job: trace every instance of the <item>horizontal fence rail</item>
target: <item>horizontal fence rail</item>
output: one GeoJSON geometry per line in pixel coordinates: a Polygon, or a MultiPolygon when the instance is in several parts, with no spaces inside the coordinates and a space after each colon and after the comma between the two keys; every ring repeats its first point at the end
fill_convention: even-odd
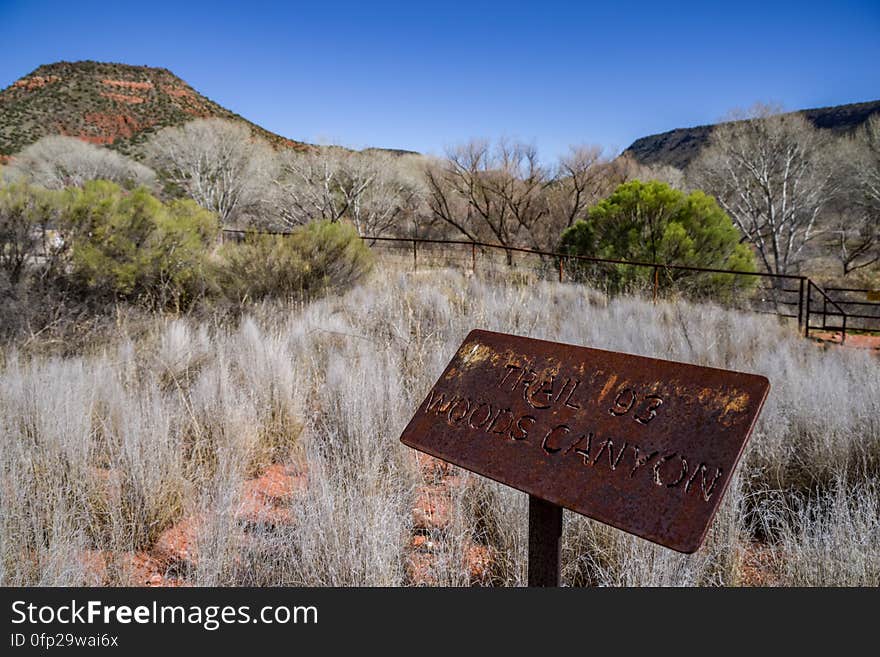
{"type": "MultiPolygon", "coordinates": [[[[514,256],[537,259],[535,271],[543,277],[591,284],[607,291],[650,291],[655,301],[662,290],[671,289],[685,293],[703,294],[735,308],[797,320],[797,325],[806,338],[813,331],[839,332],[841,344],[846,340],[847,330],[880,331],[880,292],[855,288],[823,288],[803,275],[765,273],[595,257],[468,240],[374,236],[365,235],[360,238],[372,247],[382,247],[412,261],[414,268],[434,262],[468,267],[476,273],[478,265],[499,270],[517,266],[514,256]],[[619,285],[620,281],[635,280],[635,276],[627,276],[633,269],[648,274],[641,278],[642,285],[619,285]],[[723,299],[718,299],[718,288],[722,291],[723,299]],[[860,293],[865,300],[854,299],[860,293]]],[[[223,229],[223,236],[239,242],[250,235],[290,235],[285,231],[259,231],[223,229]]]]}
{"type": "Polygon", "coordinates": [[[880,330],[880,290],[860,288],[826,287],[824,289],[828,296],[834,300],[837,305],[844,309],[848,322],[848,326],[853,329],[876,332],[880,330]]]}

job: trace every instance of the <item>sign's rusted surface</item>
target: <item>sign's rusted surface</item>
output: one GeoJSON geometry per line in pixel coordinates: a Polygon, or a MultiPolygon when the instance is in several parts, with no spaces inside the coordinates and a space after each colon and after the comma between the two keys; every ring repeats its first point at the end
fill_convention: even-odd
{"type": "Polygon", "coordinates": [[[401,436],[404,444],[615,527],[682,552],[693,552],[701,545],[770,387],[766,377],[476,330],[470,333],[401,436]]]}

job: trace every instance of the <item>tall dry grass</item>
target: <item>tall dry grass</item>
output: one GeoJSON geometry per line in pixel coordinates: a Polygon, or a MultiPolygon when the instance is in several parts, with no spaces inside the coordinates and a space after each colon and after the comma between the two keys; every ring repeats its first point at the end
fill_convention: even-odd
{"type": "MultiPolygon", "coordinates": [[[[773,551],[772,575],[779,584],[877,584],[880,437],[880,362],[867,353],[836,348],[824,351],[774,319],[679,301],[654,304],[636,297],[610,299],[577,285],[551,283],[520,275],[514,279],[490,281],[443,269],[413,273],[379,268],[368,283],[345,294],[306,305],[258,304],[238,323],[156,318],[134,331],[123,324],[87,353],[61,358],[4,349],[0,374],[0,584],[95,584],[97,575],[83,556],[100,550],[112,555],[109,582],[126,581],[119,556],[148,548],[161,532],[182,519],[199,514],[198,561],[184,574],[195,583],[217,585],[401,585],[409,583],[407,560],[416,490],[424,478],[412,452],[397,441],[403,427],[467,332],[475,327],[764,374],[773,386],[745,458],[704,547],[694,557],[676,554],[572,514],[566,514],[564,579],[570,585],[735,585],[743,582],[743,564],[755,540],[773,551]],[[308,472],[306,490],[291,501],[292,522],[239,532],[234,510],[244,482],[271,462],[294,462],[308,472]]],[[[462,560],[468,543],[490,546],[496,556],[485,583],[517,586],[525,581],[527,505],[524,494],[462,472],[463,484],[454,491],[447,530],[430,535],[435,548],[431,577],[436,584],[463,585],[471,581],[462,560]]]]}

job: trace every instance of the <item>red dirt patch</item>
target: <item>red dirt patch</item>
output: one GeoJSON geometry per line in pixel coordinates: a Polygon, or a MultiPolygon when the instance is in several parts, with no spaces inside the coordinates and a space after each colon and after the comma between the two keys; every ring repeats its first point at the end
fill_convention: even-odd
{"type": "Polygon", "coordinates": [[[76,556],[77,564],[82,568],[87,584],[105,586],[115,580],[110,575],[113,570],[121,571],[121,579],[134,585],[143,586],[158,586],[175,587],[188,585],[184,580],[167,574],[168,564],[145,552],[115,554],[109,551],[99,550],[84,550],[76,556]]]}
{"type": "Polygon", "coordinates": [[[123,566],[129,580],[136,586],[161,587],[173,587],[190,586],[183,579],[166,575],[167,566],[151,555],[143,552],[125,554],[123,566]]]}
{"type": "Polygon", "coordinates": [[[820,343],[824,343],[841,344],[843,341],[843,346],[860,349],[876,350],[880,350],[880,335],[876,335],[854,334],[848,333],[845,340],[842,341],[842,333],[838,331],[837,332],[825,331],[811,331],[810,336],[820,343]]]}
{"type": "Polygon", "coordinates": [[[286,507],[295,494],[304,490],[307,484],[306,475],[297,473],[295,467],[278,464],[272,464],[259,477],[247,481],[244,486],[241,500],[236,511],[236,520],[249,525],[263,525],[272,526],[291,523],[292,519],[290,509],[286,507]]]}
{"type": "Polygon", "coordinates": [[[95,550],[83,550],[76,555],[76,561],[78,566],[82,569],[87,581],[98,585],[102,585],[107,581],[108,569],[108,563],[113,554],[107,551],[95,550]]]}
{"type": "MultiPolygon", "coordinates": [[[[410,583],[417,586],[437,585],[434,573],[437,563],[438,542],[446,540],[445,534],[450,522],[450,509],[454,492],[465,484],[465,480],[451,464],[422,453],[417,453],[416,459],[425,481],[416,492],[416,499],[413,511],[413,530],[407,562],[407,573],[410,583]]],[[[465,540],[461,566],[468,575],[470,585],[482,585],[490,581],[495,558],[494,551],[490,547],[465,540]]]]}
{"type": "Polygon", "coordinates": [[[415,529],[424,531],[441,530],[446,528],[449,523],[449,494],[444,485],[427,485],[420,487],[413,510],[413,521],[415,529]]]}
{"type": "MultiPolygon", "coordinates": [[[[407,576],[411,584],[417,586],[428,586],[438,584],[435,573],[437,557],[437,541],[423,534],[417,534],[412,537],[410,545],[410,550],[407,560],[407,576]]],[[[488,546],[467,542],[464,548],[462,568],[468,574],[469,585],[484,585],[490,582],[495,558],[494,551],[488,546]]]]}
{"type": "Polygon", "coordinates": [[[491,570],[495,560],[494,553],[490,547],[482,545],[472,544],[466,551],[465,561],[469,574],[472,583],[481,583],[486,581],[491,575],[491,570]]]}
{"type": "Polygon", "coordinates": [[[764,587],[779,586],[781,582],[773,567],[773,553],[771,547],[758,543],[751,543],[741,551],[742,586],[755,587],[764,587]]]}
{"type": "Polygon", "coordinates": [[[100,92],[100,95],[107,98],[118,102],[130,104],[137,104],[144,103],[146,99],[139,96],[133,96],[109,92],[100,92]]]}
{"type": "MultiPolygon", "coordinates": [[[[240,538],[244,538],[248,529],[258,526],[271,527],[292,522],[289,504],[295,495],[305,489],[307,476],[291,465],[273,464],[264,470],[261,475],[245,482],[234,512],[240,538]]],[[[191,515],[164,531],[158,538],[150,551],[131,555],[129,577],[134,585],[161,586],[182,586],[189,585],[184,579],[167,575],[167,571],[175,566],[195,566],[198,562],[198,544],[199,534],[208,520],[203,516],[191,515]]]]}
{"type": "Polygon", "coordinates": [[[264,470],[263,474],[255,479],[248,480],[245,485],[246,490],[262,496],[277,503],[289,502],[296,493],[304,490],[306,483],[306,476],[290,465],[274,464],[264,470]]]}
{"type": "Polygon", "coordinates": [[[453,470],[451,464],[421,452],[416,452],[416,458],[417,464],[425,477],[432,481],[438,481],[442,478],[450,474],[453,470]]]}
{"type": "Polygon", "coordinates": [[[148,81],[139,82],[135,81],[104,79],[100,81],[105,85],[135,90],[148,90],[153,88],[153,83],[148,81]]]}
{"type": "Polygon", "coordinates": [[[104,145],[111,144],[115,141],[115,137],[110,136],[96,135],[85,135],[80,134],[76,135],[70,135],[87,142],[100,145],[104,145]]]}
{"type": "MultiPolygon", "coordinates": [[[[199,564],[198,546],[199,534],[210,520],[206,516],[195,514],[184,518],[161,533],[149,550],[115,554],[108,551],[86,550],[79,555],[78,561],[89,582],[99,584],[123,581],[135,586],[189,586],[185,573],[199,564]]],[[[437,562],[450,522],[450,510],[455,490],[467,481],[448,463],[420,454],[417,459],[426,481],[416,492],[416,501],[413,511],[414,526],[407,558],[408,581],[415,586],[436,585],[437,562]]],[[[272,464],[257,477],[245,481],[235,508],[235,529],[243,545],[253,527],[272,527],[293,522],[289,503],[307,487],[307,475],[292,465],[272,464]]],[[[490,583],[496,557],[492,548],[466,539],[456,550],[462,560],[460,566],[472,586],[490,583]]],[[[119,483],[112,470],[96,468],[94,473],[102,495],[110,501],[119,494],[119,483]]]]}
{"type": "Polygon", "coordinates": [[[186,113],[197,118],[210,118],[210,112],[203,108],[199,107],[193,107],[188,106],[180,108],[186,113]]]}
{"type": "Polygon", "coordinates": [[[190,89],[183,88],[179,88],[169,85],[162,85],[161,89],[168,95],[177,98],[195,98],[194,92],[190,89]]]}
{"type": "Polygon", "coordinates": [[[92,113],[88,113],[83,116],[87,124],[94,126],[95,131],[74,136],[95,143],[112,143],[119,137],[129,138],[139,130],[150,126],[140,124],[133,118],[124,114],[92,113]]]}
{"type": "Polygon", "coordinates": [[[436,558],[431,551],[419,550],[413,550],[408,556],[406,569],[408,580],[415,586],[430,586],[438,584],[436,578],[433,574],[433,569],[436,558]]]}
{"type": "Polygon", "coordinates": [[[197,541],[199,532],[205,521],[197,516],[189,516],[161,533],[155,543],[150,555],[163,563],[183,563],[196,564],[198,559],[197,548],[197,541]]]}
{"type": "Polygon", "coordinates": [[[49,84],[59,81],[61,78],[58,76],[51,75],[49,76],[34,76],[27,78],[20,79],[13,83],[13,86],[30,90],[43,87],[49,84]]]}

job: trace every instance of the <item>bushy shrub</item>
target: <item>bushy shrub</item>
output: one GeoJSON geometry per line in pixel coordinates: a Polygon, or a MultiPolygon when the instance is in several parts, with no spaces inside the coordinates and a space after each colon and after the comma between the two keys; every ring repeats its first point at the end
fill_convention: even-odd
{"type": "Polygon", "coordinates": [[[55,214],[57,206],[57,196],[51,192],[22,183],[0,186],[0,271],[5,281],[11,286],[17,286],[25,274],[27,265],[44,249],[42,243],[45,236],[45,231],[55,214]]]}
{"type": "MultiPolygon", "coordinates": [[[[58,194],[22,183],[0,185],[0,309],[0,337],[14,335],[29,325],[34,318],[41,315],[51,322],[51,315],[57,310],[57,304],[46,303],[46,291],[43,285],[52,269],[55,243],[50,227],[56,215],[58,204],[58,194]]],[[[46,325],[43,320],[37,324],[46,325]]]]}
{"type": "Polygon", "coordinates": [[[248,299],[262,299],[272,297],[312,298],[328,290],[346,288],[359,280],[372,268],[373,254],[360,238],[352,225],[337,222],[319,221],[303,226],[286,235],[248,234],[243,242],[225,244],[220,254],[217,279],[221,293],[231,300],[238,302],[248,299]]]}
{"type": "Polygon", "coordinates": [[[157,308],[187,306],[205,290],[208,250],[216,239],[218,224],[215,216],[190,200],[178,200],[165,204],[151,195],[144,187],[126,193],[116,184],[106,181],[92,181],[85,184],[82,189],[68,188],[61,215],[61,227],[64,240],[69,246],[69,276],[89,294],[138,302],[157,308]]]}
{"type": "MultiPolygon", "coordinates": [[[[644,182],[636,180],[621,184],[613,193],[590,210],[586,220],[580,220],[562,233],[561,250],[566,253],[610,259],[752,272],[756,270],[754,256],[746,244],[741,243],[739,233],[731,220],[710,196],[698,191],[686,194],[658,181],[644,182]]],[[[660,270],[663,282],[672,282],[706,291],[716,292],[734,287],[748,287],[754,277],[740,277],[722,274],[712,275],[664,268],[660,270]]],[[[612,287],[620,288],[649,283],[654,275],[652,268],[617,265],[603,269],[612,287]]]]}
{"type": "Polygon", "coordinates": [[[56,192],[23,183],[0,185],[0,300],[7,311],[0,320],[0,336],[11,337],[24,331],[38,332],[50,325],[63,332],[88,317],[96,320],[121,301],[150,310],[187,310],[203,300],[220,298],[238,302],[276,297],[313,298],[330,289],[344,289],[360,279],[372,267],[372,253],[349,223],[316,222],[299,228],[289,235],[249,235],[243,243],[231,243],[217,249],[218,221],[215,215],[191,200],[175,200],[164,203],[143,186],[129,191],[110,181],[97,180],[56,192]]]}

